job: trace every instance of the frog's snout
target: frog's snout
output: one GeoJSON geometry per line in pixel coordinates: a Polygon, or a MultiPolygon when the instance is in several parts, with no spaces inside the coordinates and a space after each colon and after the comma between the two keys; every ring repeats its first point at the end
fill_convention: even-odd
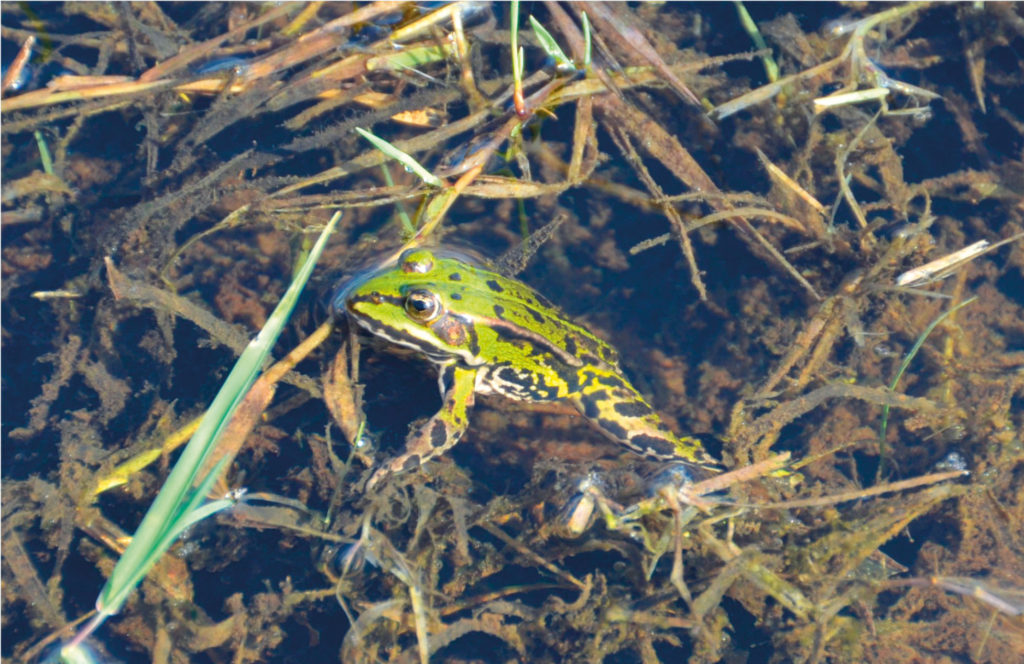
{"type": "Polygon", "coordinates": [[[351,294],[359,284],[361,280],[357,278],[351,278],[341,283],[336,289],[330,301],[330,309],[333,319],[337,322],[348,315],[352,310],[352,303],[350,299],[351,294]]]}

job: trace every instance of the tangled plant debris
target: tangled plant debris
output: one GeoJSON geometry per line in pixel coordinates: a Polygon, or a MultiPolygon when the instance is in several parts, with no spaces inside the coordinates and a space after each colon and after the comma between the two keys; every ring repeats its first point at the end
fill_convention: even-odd
{"type": "Polygon", "coordinates": [[[812,5],[800,16],[762,5],[562,3],[497,4],[315,3],[3,3],[2,37],[3,623],[3,661],[42,661],[73,636],[235,359],[264,324],[332,213],[346,212],[274,354],[290,357],[258,383],[263,404],[244,413],[251,431],[225,442],[234,458],[210,496],[233,495],[234,506],[188,529],[116,615],[86,643],[96,658],[126,661],[734,661],[1016,661],[1024,657],[1024,441],[1024,69],[1024,18],[1015,4],[812,5]],[[625,371],[677,431],[710,434],[727,474],[667,491],[665,466],[622,453],[569,411],[481,398],[462,443],[446,456],[365,490],[375,464],[396,454],[411,428],[438,409],[434,371],[418,359],[333,327],[325,304],[336,284],[412,243],[450,244],[490,256],[620,350],[625,371]]]}

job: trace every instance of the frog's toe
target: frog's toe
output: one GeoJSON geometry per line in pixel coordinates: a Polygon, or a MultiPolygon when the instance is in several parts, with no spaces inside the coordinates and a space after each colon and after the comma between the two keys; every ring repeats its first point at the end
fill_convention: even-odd
{"type": "Polygon", "coordinates": [[[558,521],[561,532],[568,537],[577,537],[581,535],[591,527],[595,521],[598,513],[604,513],[621,511],[621,507],[608,498],[605,492],[607,488],[605,479],[599,473],[591,472],[578,482],[576,492],[559,512],[558,521]]]}
{"type": "Polygon", "coordinates": [[[708,479],[720,473],[718,469],[704,465],[681,461],[671,463],[651,476],[647,481],[649,495],[654,496],[666,489],[676,490],[708,479]]]}
{"type": "Polygon", "coordinates": [[[366,484],[366,491],[368,492],[379,486],[382,481],[388,477],[391,473],[390,469],[386,466],[377,469],[370,477],[366,484]]]}
{"type": "Polygon", "coordinates": [[[416,453],[407,453],[393,459],[376,470],[371,477],[367,484],[367,491],[377,486],[386,478],[391,475],[416,469],[420,467],[421,463],[421,456],[416,453]]]}

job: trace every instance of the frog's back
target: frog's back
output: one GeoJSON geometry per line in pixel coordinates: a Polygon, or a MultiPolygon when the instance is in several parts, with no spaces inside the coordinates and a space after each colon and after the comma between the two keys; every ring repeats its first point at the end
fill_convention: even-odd
{"type": "Polygon", "coordinates": [[[554,304],[525,284],[478,265],[470,265],[451,258],[439,260],[438,268],[450,281],[456,276],[466,279],[467,285],[464,296],[476,298],[479,303],[487,301],[494,328],[499,334],[510,338],[527,336],[536,342],[541,341],[566,364],[577,367],[587,365],[606,366],[618,372],[618,353],[611,345],[575,323],[554,304]],[[467,269],[473,271],[473,275],[464,275],[467,269]]]}

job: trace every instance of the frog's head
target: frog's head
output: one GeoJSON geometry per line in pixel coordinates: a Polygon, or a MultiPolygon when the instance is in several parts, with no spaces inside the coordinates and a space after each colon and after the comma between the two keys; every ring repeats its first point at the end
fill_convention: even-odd
{"type": "Polygon", "coordinates": [[[466,278],[471,267],[457,259],[445,257],[432,250],[419,248],[406,250],[394,264],[356,276],[341,286],[332,300],[332,308],[336,315],[343,314],[372,333],[395,343],[418,350],[436,361],[447,361],[456,356],[471,364],[477,364],[479,351],[472,318],[459,313],[467,295],[466,278]]]}

